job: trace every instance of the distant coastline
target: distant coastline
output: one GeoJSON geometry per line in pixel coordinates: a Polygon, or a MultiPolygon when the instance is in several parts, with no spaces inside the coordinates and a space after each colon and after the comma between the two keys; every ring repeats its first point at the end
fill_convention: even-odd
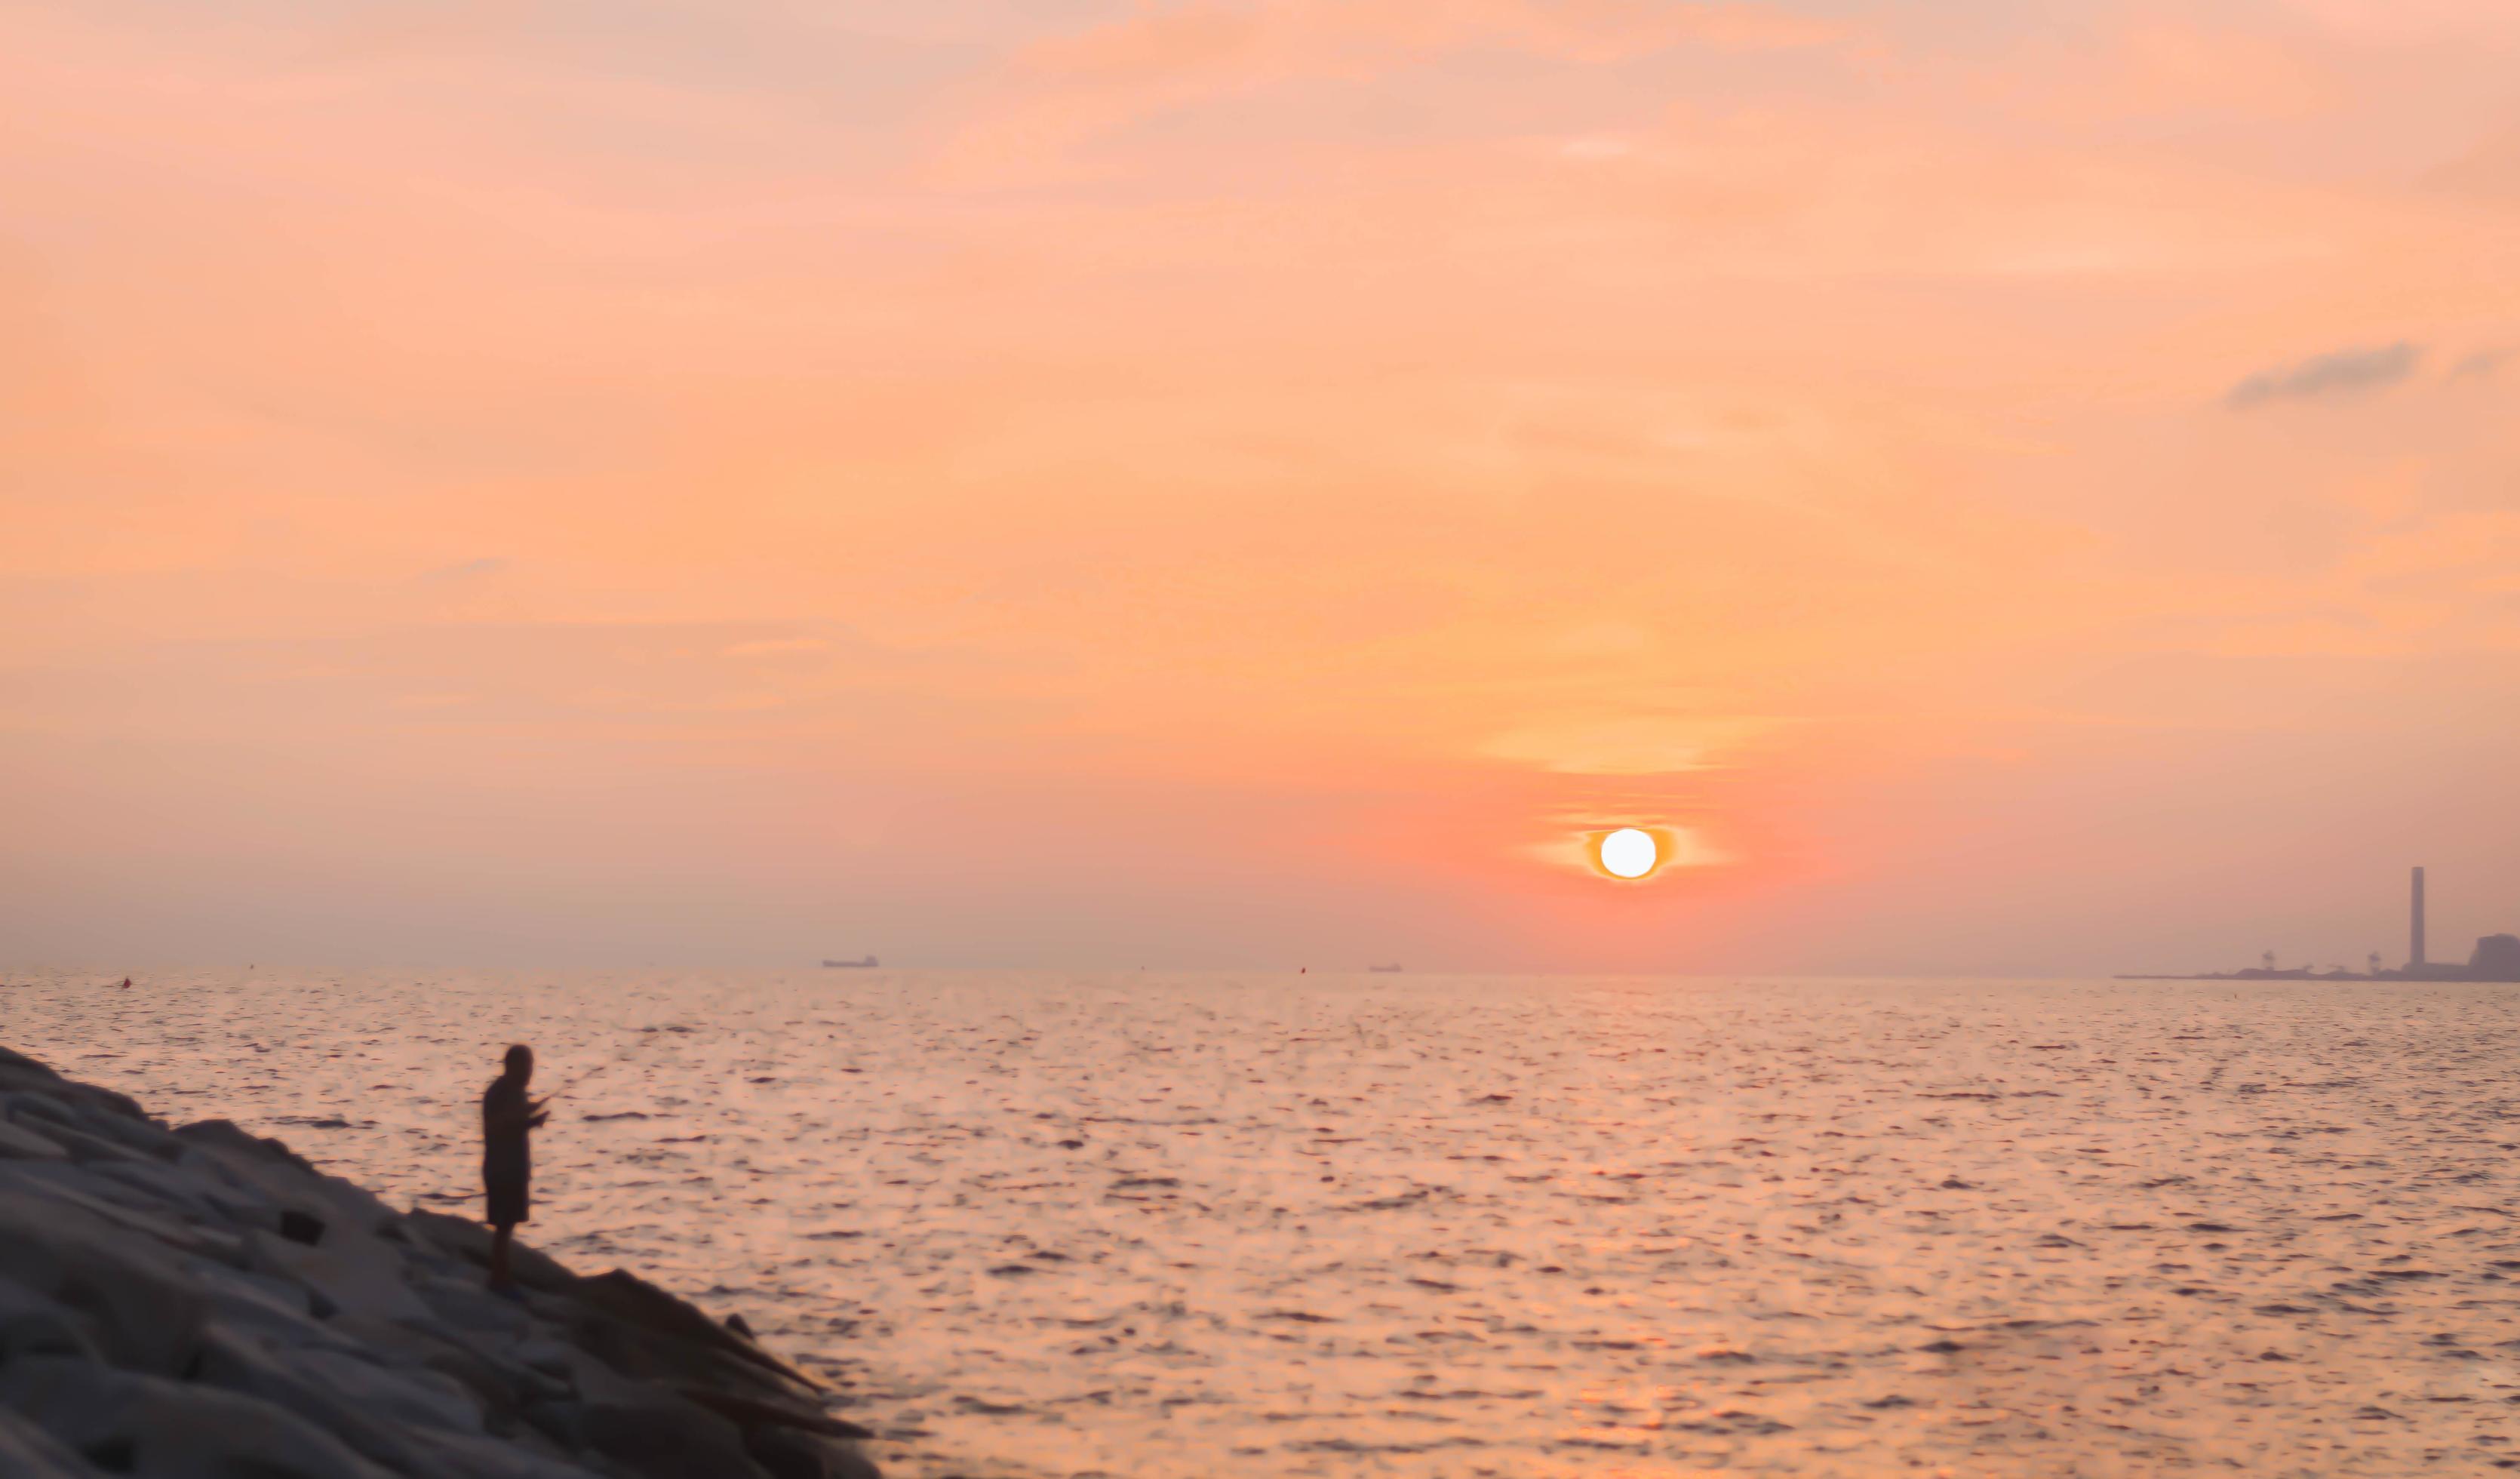
{"type": "Polygon", "coordinates": [[[2118,973],[2111,978],[2121,980],[2245,980],[2344,982],[2454,982],[2520,983],[2520,972],[2477,974],[2460,965],[2436,965],[2417,970],[2384,970],[2376,972],[2354,972],[2337,969],[2317,972],[2308,968],[2279,969],[2254,968],[2218,972],[2145,973],[2118,973]]]}
{"type": "Polygon", "coordinates": [[[2119,974],[2115,980],[2169,980],[2397,981],[2520,983],[2520,935],[2500,933],[2480,937],[2465,964],[2430,962],[2426,954],[2426,870],[2419,865],[2410,870],[2408,964],[2397,970],[2380,969],[2377,951],[2370,957],[2372,970],[2352,973],[2340,967],[2321,972],[2306,966],[2284,970],[2273,965],[2274,952],[2266,953],[2266,966],[2222,972],[2119,974]]]}

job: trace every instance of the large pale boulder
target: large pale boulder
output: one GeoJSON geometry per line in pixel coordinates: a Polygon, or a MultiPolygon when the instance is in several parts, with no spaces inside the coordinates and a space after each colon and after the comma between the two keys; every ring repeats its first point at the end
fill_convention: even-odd
{"type": "Polygon", "coordinates": [[[101,1113],[146,1122],[150,1119],[133,1099],[116,1093],[63,1077],[37,1060],[10,1052],[5,1059],[0,1059],[0,1095],[23,1092],[39,1094],[80,1104],[101,1113]]]}
{"type": "Polygon", "coordinates": [[[173,1143],[170,1131],[146,1116],[130,1099],[85,1085],[61,1080],[55,1087],[0,1092],[0,1110],[17,1119],[42,1119],[69,1127],[125,1154],[171,1156],[173,1143]]]}
{"type": "Polygon", "coordinates": [[[30,1203],[30,1199],[0,1194],[0,1268],[16,1284],[88,1318],[101,1339],[106,1355],[117,1365],[148,1372],[179,1374],[197,1354],[206,1305],[177,1253],[67,1202],[30,1203]]]}
{"type": "Polygon", "coordinates": [[[58,1141],[8,1118],[0,1118],[0,1158],[62,1160],[68,1158],[68,1152],[58,1141]]]}
{"type": "Polygon", "coordinates": [[[721,1389],[771,1402],[816,1404],[822,1391],[818,1383],[681,1300],[621,1269],[577,1281],[567,1317],[572,1337],[617,1369],[638,1376],[721,1389]]]}
{"type": "Polygon", "coordinates": [[[243,1267],[243,1242],[235,1232],[219,1224],[187,1219],[178,1208],[168,1207],[100,1174],[94,1166],[49,1161],[0,1161],[0,1198],[25,1205],[48,1202],[142,1237],[155,1245],[243,1267]]]}
{"type": "Polygon", "coordinates": [[[638,1403],[590,1407],[584,1425],[591,1447],[623,1470],[642,1479],[756,1479],[762,1472],[745,1452],[741,1430],[733,1423],[685,1404],[660,1403],[645,1396],[638,1403]]]}
{"type": "Polygon", "coordinates": [[[313,1352],[247,1340],[213,1325],[197,1377],[201,1385],[234,1391],[309,1420],[378,1466],[418,1479],[442,1474],[490,1479],[583,1479],[588,1470],[557,1455],[486,1431],[478,1404],[460,1382],[421,1366],[388,1368],[357,1356],[313,1352]]]}
{"type": "Polygon", "coordinates": [[[268,1338],[316,1349],[351,1349],[324,1318],[328,1312],[317,1292],[277,1277],[200,1261],[192,1269],[205,1304],[205,1317],[235,1329],[250,1330],[268,1338]]]}
{"type": "Polygon", "coordinates": [[[241,1186],[252,1187],[279,1206],[310,1216],[326,1226],[347,1224],[372,1232],[401,1219],[379,1198],[348,1182],[323,1174],[277,1140],[253,1137],[226,1120],[214,1120],[186,1125],[172,1133],[184,1150],[201,1155],[241,1186]]]}
{"type": "MultiPolygon", "coordinates": [[[[487,1270],[493,1234],[478,1222],[417,1209],[406,1215],[402,1226],[420,1239],[473,1270],[487,1270]]],[[[514,1280],[525,1289],[562,1294],[572,1293],[580,1282],[578,1277],[542,1252],[520,1242],[512,1246],[511,1268],[514,1280]]]]}
{"type": "Polygon", "coordinates": [[[101,1359],[99,1335],[94,1321],[0,1274],[0,1367],[15,1361],[38,1357],[64,1357],[94,1361],[101,1359]]]}
{"type": "Polygon", "coordinates": [[[409,1434],[414,1448],[424,1457],[417,1476],[460,1475],[467,1479],[608,1479],[596,1459],[582,1462],[542,1448],[524,1446],[514,1441],[478,1436],[455,1435],[423,1429],[409,1434]]]}
{"type": "Polygon", "coordinates": [[[318,1294],[336,1315],[342,1313],[426,1323],[434,1320],[433,1312],[408,1285],[404,1257],[378,1237],[360,1228],[340,1226],[331,1229],[319,1243],[310,1245],[258,1230],[246,1234],[250,1269],[300,1284],[318,1294]]]}
{"type": "Polygon", "coordinates": [[[61,1444],[89,1457],[97,1467],[142,1479],[389,1479],[390,1472],[370,1462],[319,1427],[279,1408],[243,1395],[69,1360],[37,1357],[0,1369],[0,1405],[31,1420],[61,1444]]]}
{"type": "Polygon", "coordinates": [[[521,1305],[489,1292],[478,1275],[449,1275],[416,1272],[409,1284],[441,1324],[479,1340],[513,1348],[531,1339],[535,1328],[534,1316],[521,1305]]]}
{"type": "Polygon", "coordinates": [[[485,1431],[518,1435],[527,1426],[526,1408],[535,1402],[569,1402],[575,1395],[562,1364],[557,1373],[526,1364],[518,1352],[466,1340],[456,1331],[435,1323],[402,1322],[347,1314],[334,1322],[334,1329],[396,1366],[428,1369],[456,1383],[468,1392],[481,1412],[485,1431]]]}
{"type": "Polygon", "coordinates": [[[355,1355],[305,1350],[213,1323],[193,1375],[200,1383],[254,1396],[307,1417],[376,1462],[406,1472],[422,1472],[407,1437],[411,1429],[428,1428],[454,1434],[481,1433],[480,1410],[457,1382],[424,1368],[391,1371],[355,1355]]]}
{"type": "Polygon", "coordinates": [[[15,1479],[89,1479],[102,1473],[38,1426],[6,1411],[0,1411],[0,1474],[15,1479]]]}
{"type": "Polygon", "coordinates": [[[198,1226],[258,1226],[267,1221],[276,1222],[276,1214],[268,1218],[254,1216],[251,1204],[213,1181],[184,1167],[151,1157],[127,1156],[89,1164],[89,1188],[120,1205],[178,1218],[198,1226]]]}

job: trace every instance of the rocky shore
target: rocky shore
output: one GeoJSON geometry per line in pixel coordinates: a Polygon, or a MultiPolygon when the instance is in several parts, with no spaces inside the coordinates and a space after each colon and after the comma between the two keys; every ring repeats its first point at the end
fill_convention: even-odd
{"type": "Polygon", "coordinates": [[[493,1479],[874,1479],[877,1470],[852,1442],[866,1432],[826,1414],[819,1385],[751,1340],[739,1320],[722,1323],[623,1270],[585,1277],[518,1245],[518,1301],[484,1288],[488,1233],[474,1223],[428,1212],[396,1212],[368,1192],[224,1120],[168,1128],[119,1094],[66,1079],[36,1061],[0,1048],[0,1474],[39,1479],[111,1474],[161,1479],[362,1479],[482,1476],[493,1479]]]}

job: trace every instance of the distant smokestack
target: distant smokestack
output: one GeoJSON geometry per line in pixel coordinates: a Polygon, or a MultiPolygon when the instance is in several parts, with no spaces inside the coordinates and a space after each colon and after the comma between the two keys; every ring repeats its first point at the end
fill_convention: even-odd
{"type": "Polygon", "coordinates": [[[2410,966],[2421,966],[2426,964],[2425,949],[2425,891],[2424,869],[2419,866],[2412,868],[2409,962],[2410,966]]]}

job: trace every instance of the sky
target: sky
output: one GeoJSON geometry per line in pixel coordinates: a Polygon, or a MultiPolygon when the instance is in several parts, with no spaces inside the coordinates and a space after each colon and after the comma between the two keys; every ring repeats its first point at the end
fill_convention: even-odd
{"type": "Polygon", "coordinates": [[[2520,914],[2520,8],[2499,0],[657,0],[0,4],[0,963],[783,966],[839,954],[944,966],[2061,974],[2404,958],[2406,868],[2428,865],[2437,960],[2520,914]],[[1625,824],[1659,829],[1669,862],[1636,884],[1588,867],[1585,838],[1625,824]]]}

